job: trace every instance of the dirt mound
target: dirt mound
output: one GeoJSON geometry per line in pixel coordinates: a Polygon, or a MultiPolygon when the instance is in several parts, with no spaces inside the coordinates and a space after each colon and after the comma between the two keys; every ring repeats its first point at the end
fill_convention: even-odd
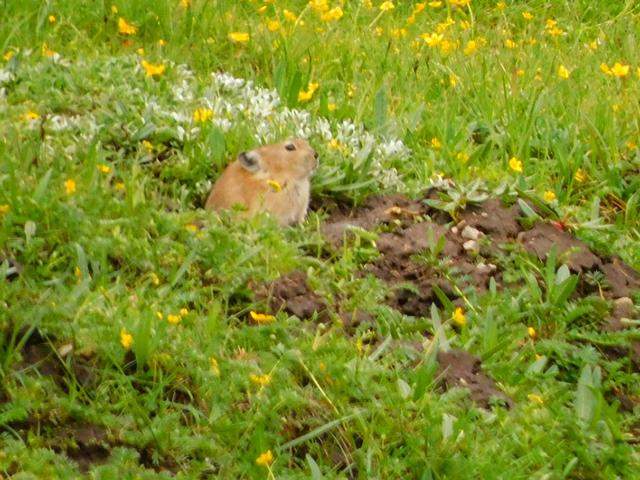
{"type": "Polygon", "coordinates": [[[576,272],[592,271],[602,266],[602,262],[599,257],[592,253],[588,246],[583,242],[575,238],[567,232],[548,223],[537,223],[532,229],[521,233],[518,238],[526,250],[535,255],[541,260],[545,260],[549,252],[555,247],[558,255],[561,257],[570,269],[576,272]]]}
{"type": "Polygon", "coordinates": [[[445,388],[463,387],[469,390],[471,399],[479,405],[488,409],[493,402],[498,401],[510,408],[513,406],[512,400],[496,387],[495,381],[482,372],[481,363],[480,359],[464,351],[458,350],[451,350],[446,352],[442,351],[438,353],[437,358],[439,364],[439,368],[438,372],[442,379],[445,388]]]}
{"type": "Polygon", "coordinates": [[[608,293],[614,298],[627,297],[634,291],[640,291],[640,274],[615,256],[611,261],[601,266],[600,269],[604,274],[607,282],[608,293]]]}
{"type": "Polygon", "coordinates": [[[480,206],[470,206],[460,217],[465,224],[478,230],[489,236],[495,241],[502,243],[510,239],[515,239],[522,229],[518,221],[521,214],[520,208],[516,205],[509,207],[504,207],[499,199],[491,199],[486,201],[480,206]]]}
{"type": "Polygon", "coordinates": [[[355,227],[367,230],[371,230],[379,225],[394,222],[405,226],[413,223],[414,218],[427,213],[427,208],[421,201],[411,200],[404,196],[397,195],[372,196],[365,200],[364,204],[360,208],[349,210],[339,208],[331,214],[322,227],[322,232],[327,241],[332,247],[337,248],[341,246],[349,229],[355,227]]]}
{"type": "Polygon", "coordinates": [[[269,284],[260,286],[256,290],[256,299],[266,302],[270,311],[275,312],[283,310],[289,314],[294,315],[302,319],[307,319],[311,318],[316,314],[324,321],[327,317],[327,302],[309,287],[306,273],[299,271],[294,271],[286,275],[280,277],[269,284]]]}
{"type": "MultiPolygon", "coordinates": [[[[628,296],[635,290],[640,290],[640,275],[618,258],[608,259],[597,255],[583,242],[561,227],[552,223],[538,222],[528,231],[520,224],[521,210],[517,204],[505,207],[499,199],[490,199],[478,205],[470,205],[458,215],[459,222],[452,226],[452,218],[444,213],[429,207],[421,200],[412,200],[400,195],[372,196],[360,207],[349,211],[343,207],[337,208],[327,220],[322,230],[329,246],[335,250],[347,240],[349,228],[356,227],[368,230],[382,230],[376,243],[382,258],[366,266],[364,270],[387,282],[398,290],[388,303],[408,315],[424,315],[434,298],[433,286],[437,286],[449,296],[458,296],[461,289],[472,288],[482,293],[486,289],[492,276],[498,284],[501,277],[498,258],[505,243],[520,243],[526,251],[544,261],[554,246],[559,257],[573,272],[582,273],[600,271],[605,279],[603,290],[608,297],[617,298],[628,296]],[[438,263],[430,265],[411,257],[432,249],[441,237],[444,241],[438,263]]],[[[585,291],[594,291],[591,286],[585,291]]]]}

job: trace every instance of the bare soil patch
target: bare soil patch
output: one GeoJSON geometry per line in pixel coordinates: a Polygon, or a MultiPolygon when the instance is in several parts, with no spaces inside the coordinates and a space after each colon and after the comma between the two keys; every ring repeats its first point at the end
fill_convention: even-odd
{"type": "Polygon", "coordinates": [[[442,351],[438,353],[439,373],[442,379],[445,388],[463,387],[469,390],[471,399],[479,405],[485,408],[489,408],[493,402],[498,401],[510,408],[514,405],[512,401],[508,396],[498,389],[493,379],[489,377],[482,371],[481,362],[479,358],[461,350],[451,350],[446,352],[442,351]]]}

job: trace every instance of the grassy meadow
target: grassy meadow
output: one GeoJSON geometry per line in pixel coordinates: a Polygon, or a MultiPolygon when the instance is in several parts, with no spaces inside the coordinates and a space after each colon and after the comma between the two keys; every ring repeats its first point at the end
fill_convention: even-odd
{"type": "Polygon", "coordinates": [[[138,478],[587,479],[640,478],[640,291],[614,295],[602,268],[574,268],[570,255],[548,248],[536,256],[514,238],[489,254],[475,252],[470,264],[494,263],[499,275],[481,289],[448,262],[443,244],[434,239],[411,260],[446,280],[427,307],[412,315],[388,301],[403,286],[370,273],[370,265],[381,265],[383,240],[401,221],[359,229],[340,247],[329,245],[323,228],[331,222],[332,206],[360,208],[369,196],[401,194],[420,202],[429,188],[438,189],[424,218],[447,216],[442,228],[456,226],[466,209],[490,197],[521,209],[518,230],[546,222],[583,241],[602,260],[615,256],[640,271],[640,6],[633,1],[469,0],[426,1],[331,0],[1,0],[0,13],[0,478],[138,478]],[[238,152],[294,136],[307,137],[321,157],[312,185],[312,209],[303,225],[282,229],[267,215],[244,221],[202,210],[206,195],[224,167],[238,152]],[[437,353],[444,348],[473,353],[504,398],[481,405],[464,386],[444,386],[437,353]],[[323,299],[327,310],[300,316],[275,307],[258,292],[280,276],[303,271],[310,289],[323,299]],[[349,324],[348,312],[367,312],[363,322],[349,324]]]}

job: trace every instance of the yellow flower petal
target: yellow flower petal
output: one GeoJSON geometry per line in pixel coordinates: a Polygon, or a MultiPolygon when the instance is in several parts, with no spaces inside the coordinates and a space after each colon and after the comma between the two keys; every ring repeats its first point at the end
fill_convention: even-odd
{"type": "Polygon", "coordinates": [[[272,450],[267,450],[267,451],[259,455],[256,460],[256,464],[263,467],[267,467],[271,465],[273,463],[274,459],[273,455],[271,451],[272,450]]]}

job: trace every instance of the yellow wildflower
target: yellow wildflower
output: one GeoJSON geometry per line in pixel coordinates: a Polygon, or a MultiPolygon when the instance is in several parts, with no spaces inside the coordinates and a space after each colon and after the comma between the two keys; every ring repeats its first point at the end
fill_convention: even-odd
{"type": "Polygon", "coordinates": [[[460,21],[459,25],[462,30],[467,30],[471,28],[471,24],[469,21],[465,20],[461,21],[460,21]]]}
{"type": "Polygon", "coordinates": [[[134,35],[137,33],[137,29],[138,28],[133,25],[128,23],[123,17],[119,17],[118,22],[118,30],[120,34],[125,35],[134,35]]]}
{"type": "Polygon", "coordinates": [[[143,140],[142,143],[143,147],[150,153],[152,152],[154,148],[152,143],[147,140],[143,140]]]}
{"type": "Polygon", "coordinates": [[[263,387],[269,385],[271,381],[271,375],[267,374],[261,374],[259,375],[255,374],[251,374],[249,378],[251,382],[255,384],[263,387]]]}
{"type": "Polygon", "coordinates": [[[546,202],[554,202],[552,201],[556,200],[556,194],[552,191],[549,190],[544,192],[543,197],[546,202]]]}
{"type": "Polygon", "coordinates": [[[76,189],[76,183],[73,179],[69,179],[64,182],[64,183],[66,194],[69,195],[75,193],[76,189]]]}
{"type": "Polygon", "coordinates": [[[52,24],[56,23],[57,20],[55,15],[49,15],[48,18],[49,23],[52,24]]]}
{"type": "Polygon", "coordinates": [[[112,14],[117,14],[119,10],[118,10],[117,6],[113,5],[111,5],[110,9],[112,14]]]}
{"type": "Polygon", "coordinates": [[[327,106],[328,111],[332,112],[336,110],[337,109],[337,105],[334,103],[329,103],[327,106]]]}
{"type": "Polygon", "coordinates": [[[210,364],[210,368],[214,376],[219,377],[220,373],[219,364],[216,358],[212,356],[209,359],[210,364]]]}
{"type": "Polygon", "coordinates": [[[522,13],[522,17],[526,20],[529,21],[533,19],[535,17],[530,12],[526,11],[522,13]]]}
{"type": "Polygon", "coordinates": [[[264,14],[267,10],[268,6],[266,5],[264,5],[260,7],[259,6],[258,10],[257,10],[260,15],[264,14]]]}
{"type": "Polygon", "coordinates": [[[527,398],[532,402],[537,404],[542,405],[544,402],[543,398],[540,395],[536,394],[531,393],[533,394],[528,394],[527,398]]]}
{"type": "Polygon", "coordinates": [[[162,312],[158,311],[156,311],[156,316],[159,320],[163,320],[164,316],[162,312]]]}
{"type": "Polygon", "coordinates": [[[188,231],[193,233],[197,231],[198,229],[198,228],[195,224],[191,223],[185,225],[185,229],[188,231]]]}
{"type": "Polygon", "coordinates": [[[514,49],[517,47],[517,43],[512,40],[513,39],[506,39],[504,43],[505,47],[509,49],[514,49]]]}
{"type": "Polygon", "coordinates": [[[501,11],[505,9],[506,7],[506,3],[504,1],[500,1],[496,3],[496,8],[501,11]]]}
{"type": "Polygon", "coordinates": [[[167,321],[171,324],[175,325],[181,322],[182,319],[180,315],[169,314],[167,317],[167,321]]]}
{"type": "Polygon", "coordinates": [[[159,39],[158,41],[158,45],[161,47],[165,46],[167,42],[163,39],[159,39]]]}
{"type": "Polygon", "coordinates": [[[280,29],[281,27],[281,25],[279,21],[277,20],[269,20],[267,23],[267,28],[270,32],[274,32],[280,29]]]}
{"type": "Polygon", "coordinates": [[[160,279],[156,273],[154,272],[153,271],[150,275],[152,284],[156,286],[158,286],[160,283],[160,279]]]}
{"type": "Polygon", "coordinates": [[[191,0],[180,0],[180,6],[185,9],[189,7],[191,4],[191,0]]]}
{"type": "Polygon", "coordinates": [[[23,115],[23,118],[26,120],[36,120],[40,118],[40,116],[37,112],[31,111],[29,111],[23,115]]]}
{"type": "Polygon", "coordinates": [[[10,210],[10,206],[7,204],[4,204],[0,205],[0,215],[3,215],[9,212],[10,210]]]}
{"type": "Polygon", "coordinates": [[[468,41],[463,51],[464,54],[469,56],[476,52],[478,48],[478,44],[475,40],[471,40],[469,41],[468,41]]]}
{"type": "Polygon", "coordinates": [[[578,168],[580,169],[577,169],[574,175],[574,178],[577,182],[582,183],[587,179],[587,177],[586,172],[582,169],[578,168]]]}
{"type": "Polygon", "coordinates": [[[449,0],[450,4],[456,7],[461,7],[468,6],[471,2],[471,0],[449,0]]]}
{"type": "Polygon", "coordinates": [[[452,42],[445,39],[441,42],[440,47],[441,52],[445,55],[447,55],[458,48],[458,43],[456,42],[452,42]]]}
{"type": "Polygon", "coordinates": [[[310,82],[309,82],[306,92],[305,90],[301,90],[298,95],[298,101],[303,102],[309,101],[313,96],[317,89],[318,89],[319,85],[318,83],[310,82]]]}
{"type": "Polygon", "coordinates": [[[537,333],[534,327],[528,327],[527,330],[529,337],[534,340],[537,338],[537,333]]]}
{"type": "Polygon", "coordinates": [[[145,53],[144,48],[140,47],[142,48],[138,48],[136,52],[137,52],[139,56],[144,56],[145,53]]]}
{"type": "Polygon", "coordinates": [[[43,43],[42,47],[41,48],[42,55],[48,57],[54,57],[55,54],[56,56],[56,52],[48,47],[47,43],[43,43]]]}
{"type": "Polygon", "coordinates": [[[275,180],[271,179],[269,179],[268,178],[267,183],[275,192],[280,192],[282,189],[282,187],[280,183],[275,180]]]}
{"type": "Polygon", "coordinates": [[[193,114],[193,121],[202,123],[207,121],[213,117],[213,112],[211,109],[204,107],[200,107],[195,110],[193,114]]]}
{"type": "Polygon", "coordinates": [[[297,15],[291,11],[286,9],[284,9],[283,12],[283,14],[286,20],[290,22],[295,22],[297,19],[297,15]]]}
{"type": "Polygon", "coordinates": [[[179,315],[182,317],[184,317],[188,315],[189,314],[189,310],[186,308],[181,308],[179,312],[179,315]]]}
{"type": "Polygon", "coordinates": [[[321,15],[321,20],[322,20],[326,22],[336,21],[340,19],[344,14],[342,8],[338,6],[326,12],[321,15]]]}
{"type": "Polygon", "coordinates": [[[395,7],[394,3],[391,1],[385,1],[380,5],[379,9],[384,12],[387,11],[393,10],[395,7]]]}
{"type": "Polygon", "coordinates": [[[271,451],[272,450],[267,450],[267,451],[259,455],[256,460],[256,464],[263,467],[268,467],[273,463],[274,459],[273,455],[271,451]]]}
{"type": "Polygon", "coordinates": [[[125,184],[122,182],[116,182],[115,185],[115,189],[121,191],[125,189],[125,184]]]}
{"type": "Polygon", "coordinates": [[[462,163],[466,163],[469,159],[469,155],[465,152],[458,152],[456,155],[456,159],[462,163]]]}
{"type": "Polygon", "coordinates": [[[612,76],[614,76],[618,78],[623,78],[629,75],[630,71],[630,66],[619,62],[616,62],[610,70],[612,76]]]}
{"type": "Polygon", "coordinates": [[[309,2],[309,6],[315,11],[319,13],[322,13],[328,11],[330,7],[329,8],[328,1],[326,0],[310,0],[309,2]]]}
{"type": "Polygon", "coordinates": [[[443,2],[439,0],[435,0],[428,3],[429,7],[434,8],[439,8],[442,6],[443,2]]]}
{"type": "Polygon", "coordinates": [[[232,32],[228,34],[228,37],[232,42],[242,44],[249,42],[250,38],[250,34],[245,32],[232,32]]]}
{"type": "Polygon", "coordinates": [[[605,74],[606,75],[612,75],[612,72],[608,65],[605,63],[601,63],[599,69],[600,67],[601,72],[605,74]]]}
{"type": "Polygon", "coordinates": [[[3,59],[6,61],[9,61],[15,54],[15,52],[13,51],[8,51],[3,55],[3,59]]]}
{"type": "Polygon", "coordinates": [[[457,307],[454,311],[453,315],[452,316],[452,321],[457,325],[461,327],[465,325],[466,325],[466,317],[464,313],[464,311],[461,307],[457,307]]]}
{"type": "Polygon", "coordinates": [[[629,150],[633,150],[637,148],[637,143],[631,140],[630,140],[626,142],[625,145],[629,150]]]}
{"type": "Polygon", "coordinates": [[[432,148],[436,150],[438,150],[442,147],[442,143],[441,142],[437,137],[433,137],[430,142],[432,148]]]}
{"type": "Polygon", "coordinates": [[[165,64],[155,64],[142,60],[141,64],[146,73],[146,77],[151,77],[158,76],[162,75],[165,71],[165,64]]]}
{"type": "Polygon", "coordinates": [[[133,343],[133,336],[129,333],[123,328],[120,332],[120,342],[124,349],[128,351],[131,347],[133,343]]]}
{"type": "Polygon", "coordinates": [[[558,76],[562,79],[567,79],[569,78],[571,73],[564,65],[560,65],[558,68],[558,76]]]}
{"type": "Polygon", "coordinates": [[[518,173],[522,173],[523,169],[523,165],[521,161],[516,157],[515,156],[510,158],[509,162],[509,166],[511,170],[518,173]]]}
{"type": "Polygon", "coordinates": [[[107,174],[111,172],[111,167],[107,165],[101,164],[97,166],[97,167],[99,171],[105,174],[107,174]]]}
{"type": "Polygon", "coordinates": [[[521,69],[517,69],[516,71],[516,75],[519,77],[521,77],[525,75],[525,70],[521,69]]]}
{"type": "Polygon", "coordinates": [[[275,316],[268,314],[258,313],[254,311],[250,311],[250,315],[252,320],[257,324],[262,325],[273,323],[276,319],[275,316]]]}
{"type": "Polygon", "coordinates": [[[443,35],[433,32],[435,33],[429,34],[424,34],[420,35],[420,38],[422,38],[428,46],[433,48],[436,47],[441,43],[443,39],[443,35]]]}

